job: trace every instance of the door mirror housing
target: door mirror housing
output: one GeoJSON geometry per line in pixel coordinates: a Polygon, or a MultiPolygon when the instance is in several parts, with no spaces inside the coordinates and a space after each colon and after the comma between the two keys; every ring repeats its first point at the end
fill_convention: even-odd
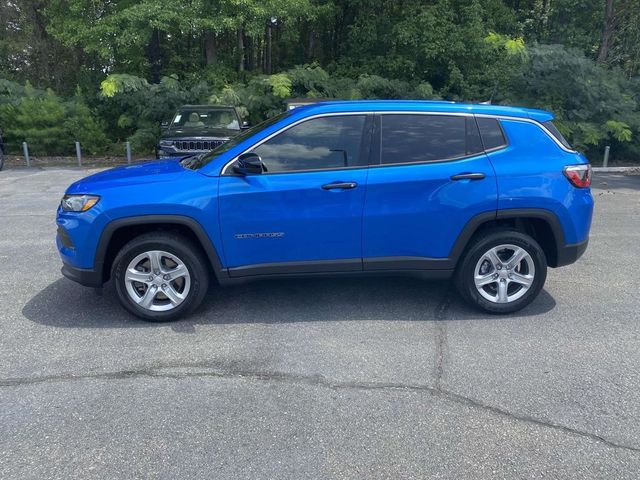
{"type": "Polygon", "coordinates": [[[248,121],[244,120],[241,124],[241,129],[246,129],[250,128],[250,123],[248,121]]]}
{"type": "Polygon", "coordinates": [[[160,125],[161,127],[161,129],[167,129],[170,125],[170,120],[163,120],[160,125]]]}
{"type": "Polygon", "coordinates": [[[251,175],[260,174],[266,171],[259,155],[253,152],[248,152],[239,156],[237,162],[233,167],[233,171],[238,174],[245,175],[251,175]]]}

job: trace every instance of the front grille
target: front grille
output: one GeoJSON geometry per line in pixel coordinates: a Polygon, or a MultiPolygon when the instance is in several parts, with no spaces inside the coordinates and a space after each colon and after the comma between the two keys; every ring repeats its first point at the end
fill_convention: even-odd
{"type": "Polygon", "coordinates": [[[175,141],[174,144],[177,150],[182,151],[188,151],[192,150],[197,151],[208,150],[212,150],[226,141],[224,140],[210,140],[194,141],[190,140],[188,141],[175,141]]]}

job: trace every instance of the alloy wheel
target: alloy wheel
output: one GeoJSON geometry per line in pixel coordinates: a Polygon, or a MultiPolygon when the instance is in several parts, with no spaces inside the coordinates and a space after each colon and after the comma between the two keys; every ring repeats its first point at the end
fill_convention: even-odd
{"type": "Polygon", "coordinates": [[[503,244],[490,249],[481,256],[474,269],[474,280],[476,288],[482,297],[494,303],[509,303],[518,300],[531,288],[535,277],[535,269],[534,262],[530,254],[522,247],[510,244],[503,244]]]}
{"type": "Polygon", "coordinates": [[[175,255],[165,251],[153,250],[139,254],[131,260],[124,275],[126,290],[129,296],[136,304],[145,309],[153,311],[167,311],[176,308],[187,298],[191,287],[191,277],[189,271],[184,262],[175,255]]]}

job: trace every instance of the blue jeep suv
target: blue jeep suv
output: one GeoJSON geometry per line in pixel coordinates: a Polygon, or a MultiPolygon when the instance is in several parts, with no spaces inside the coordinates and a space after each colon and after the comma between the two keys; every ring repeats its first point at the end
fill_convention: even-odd
{"type": "Polygon", "coordinates": [[[587,248],[593,205],[590,189],[591,169],[585,157],[573,150],[554,126],[550,112],[522,108],[419,101],[356,101],[320,103],[290,110],[245,131],[209,153],[112,169],[85,178],[69,186],[57,212],[57,245],[63,261],[62,274],[81,284],[98,288],[111,279],[124,308],[147,321],[167,321],[184,315],[200,305],[212,280],[223,286],[256,279],[313,275],[407,274],[430,279],[453,278],[462,299],[490,313],[511,313],[530,303],[543,288],[548,268],[574,263],[587,248]]]}

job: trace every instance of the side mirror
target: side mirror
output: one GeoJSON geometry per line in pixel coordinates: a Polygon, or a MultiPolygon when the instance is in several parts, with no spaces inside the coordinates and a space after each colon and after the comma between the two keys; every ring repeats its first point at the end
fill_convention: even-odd
{"type": "Polygon", "coordinates": [[[245,120],[246,121],[242,121],[241,125],[241,129],[246,129],[250,128],[250,124],[249,122],[245,120]]]}
{"type": "Polygon", "coordinates": [[[169,127],[170,123],[170,121],[168,120],[163,120],[161,123],[161,128],[165,128],[169,127]]]}
{"type": "Polygon", "coordinates": [[[266,171],[259,155],[253,152],[248,152],[239,156],[239,157],[236,163],[233,167],[234,172],[243,175],[251,175],[260,174],[266,171]]]}

